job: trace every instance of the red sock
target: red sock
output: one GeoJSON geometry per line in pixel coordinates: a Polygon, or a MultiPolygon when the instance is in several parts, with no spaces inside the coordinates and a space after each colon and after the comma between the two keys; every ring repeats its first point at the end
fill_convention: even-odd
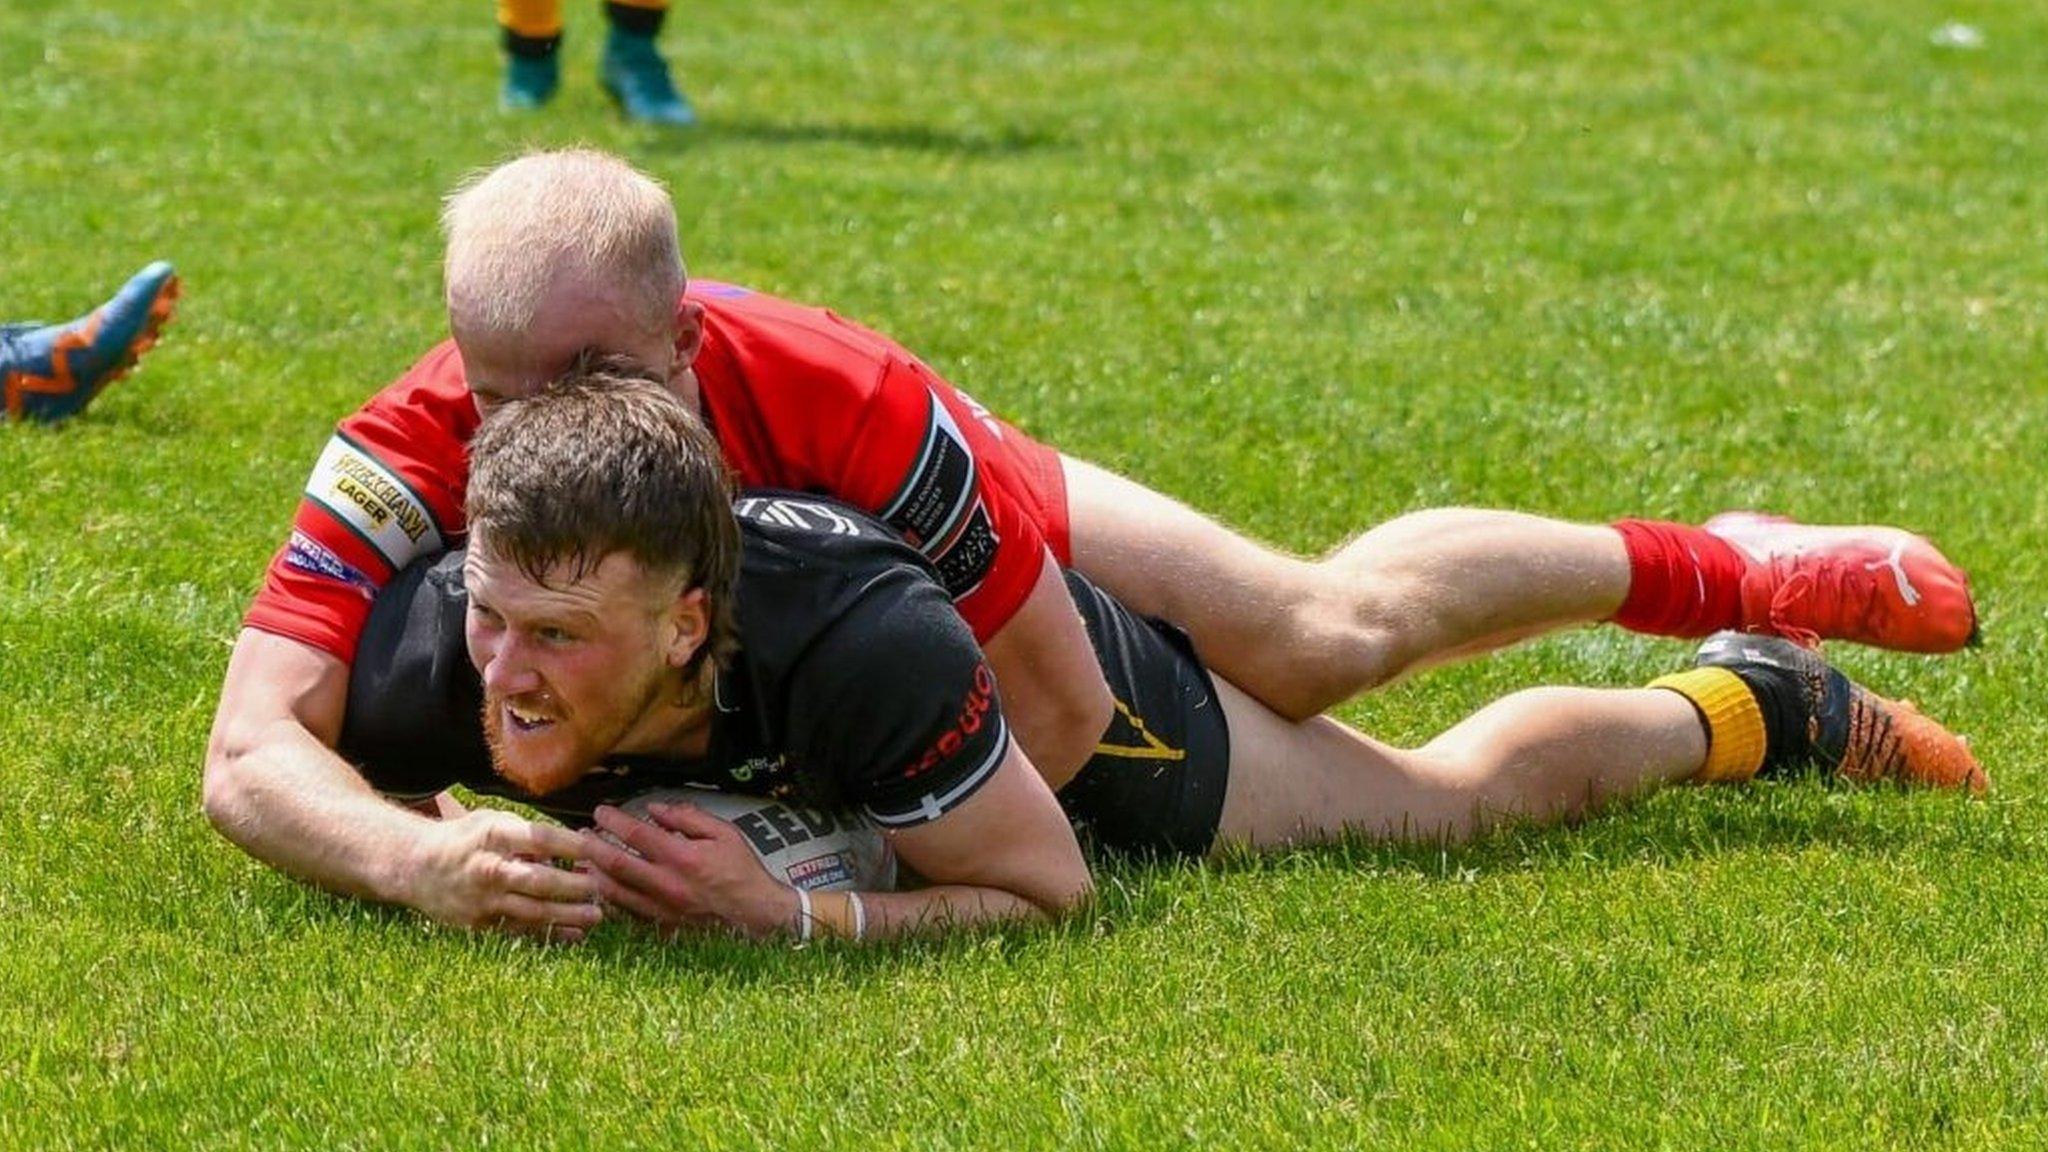
{"type": "Polygon", "coordinates": [[[1623,520],[1612,525],[1623,537],[1631,568],[1631,590],[1613,621],[1632,631],[1672,637],[1697,637],[1741,625],[1741,581],[1748,564],[1742,553],[1730,543],[1695,526],[1663,521],[1623,520]]]}

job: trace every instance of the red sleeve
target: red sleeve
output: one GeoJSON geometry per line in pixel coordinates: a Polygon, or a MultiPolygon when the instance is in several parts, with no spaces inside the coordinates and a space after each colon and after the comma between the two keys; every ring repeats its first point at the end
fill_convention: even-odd
{"type": "Polygon", "coordinates": [[[246,626],[292,638],[351,663],[374,596],[397,571],[415,559],[459,544],[464,528],[462,510],[467,478],[466,447],[478,421],[453,344],[445,343],[338,425],[308,478],[288,540],[272,560],[262,588],[244,621],[246,626]]]}
{"type": "Polygon", "coordinates": [[[1058,455],[996,419],[889,338],[837,315],[726,285],[698,281],[690,297],[704,307],[705,345],[696,362],[702,403],[728,460],[745,486],[788,488],[833,496],[883,519],[931,561],[978,641],[987,641],[1016,614],[1041,574],[1047,549],[1063,560],[1067,549],[1065,493],[1058,455]]]}
{"type": "Polygon", "coordinates": [[[856,434],[847,438],[838,495],[876,514],[928,558],[979,642],[995,634],[1019,610],[1042,572],[1047,543],[1035,502],[1028,498],[1033,478],[1022,475],[1021,446],[1005,443],[1005,435],[1022,438],[977,407],[915,359],[892,358],[885,363],[856,434]]]}

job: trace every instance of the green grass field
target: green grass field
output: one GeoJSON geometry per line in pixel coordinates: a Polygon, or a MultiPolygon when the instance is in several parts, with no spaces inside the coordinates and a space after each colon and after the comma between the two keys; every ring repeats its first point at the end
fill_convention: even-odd
{"type": "MultiPolygon", "coordinates": [[[[544,117],[502,118],[488,4],[5,0],[0,41],[0,318],[69,317],[159,254],[188,278],[182,318],[143,370],[68,428],[0,430],[0,1148],[291,1147],[2048,1147],[2048,885],[2043,885],[2048,495],[2048,8],[1974,0],[1333,3],[1210,0],[681,6],[666,40],[708,125],[680,138],[622,126],[595,89],[596,12],[573,3],[565,93],[544,117]],[[200,757],[229,643],[331,423],[439,338],[437,196],[463,173],[530,145],[581,141],[621,151],[675,187],[693,272],[831,305],[894,333],[998,411],[1041,435],[1305,552],[1407,509],[1466,502],[1593,519],[1765,506],[1812,519],[1883,519],[1931,530],[1977,577],[1988,643],[1947,661],[1840,651],[1846,666],[1970,731],[2000,789],[1986,802],[1797,785],[1670,792],[1567,831],[1505,833],[1469,850],[1320,849],[1225,869],[1109,872],[1099,910],[1064,926],[874,949],[659,945],[617,928],[572,951],[467,937],[305,889],[243,858],[199,814],[200,757]],[[1946,20],[1982,28],[1981,50],[1931,45],[1946,20]]],[[[1599,629],[1418,679],[1347,713],[1383,737],[1418,740],[1503,691],[1540,682],[1637,683],[1683,662],[1685,648],[1599,629]]]]}

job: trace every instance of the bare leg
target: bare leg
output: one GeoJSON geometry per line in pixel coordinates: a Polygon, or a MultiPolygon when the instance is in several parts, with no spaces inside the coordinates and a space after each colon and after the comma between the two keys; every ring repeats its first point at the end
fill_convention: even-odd
{"type": "Polygon", "coordinates": [[[1612,528],[1573,524],[1511,512],[1453,509],[1413,513],[1378,526],[1318,562],[1286,556],[1235,533],[1167,497],[1081,461],[1065,457],[1075,567],[1135,610],[1167,619],[1189,631],[1208,666],[1284,716],[1300,719],[1424,666],[1489,650],[1557,628],[1605,620],[1619,610],[1630,589],[1627,547],[1612,528]]]}
{"type": "Polygon", "coordinates": [[[1566,820],[1611,798],[1630,795],[1696,774],[1706,761],[1707,737],[1695,706],[1675,692],[1650,689],[1612,690],[1545,688],[1520,692],[1495,702],[1413,752],[1388,747],[1325,717],[1292,723],[1219,679],[1216,685],[1230,726],[1231,766],[1218,844],[1266,848],[1322,841],[1350,832],[1390,839],[1467,839],[1506,819],[1566,820]]]}

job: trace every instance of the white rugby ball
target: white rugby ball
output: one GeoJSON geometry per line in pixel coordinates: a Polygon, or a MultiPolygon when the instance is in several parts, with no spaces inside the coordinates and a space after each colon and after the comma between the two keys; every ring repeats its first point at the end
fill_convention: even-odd
{"type": "Polygon", "coordinates": [[[650,803],[689,804],[735,825],[770,874],[779,880],[808,891],[886,891],[894,888],[897,876],[896,858],[889,842],[872,823],[856,811],[817,809],[762,797],[687,788],[661,788],[640,794],[618,806],[625,812],[645,819],[650,803]]]}

